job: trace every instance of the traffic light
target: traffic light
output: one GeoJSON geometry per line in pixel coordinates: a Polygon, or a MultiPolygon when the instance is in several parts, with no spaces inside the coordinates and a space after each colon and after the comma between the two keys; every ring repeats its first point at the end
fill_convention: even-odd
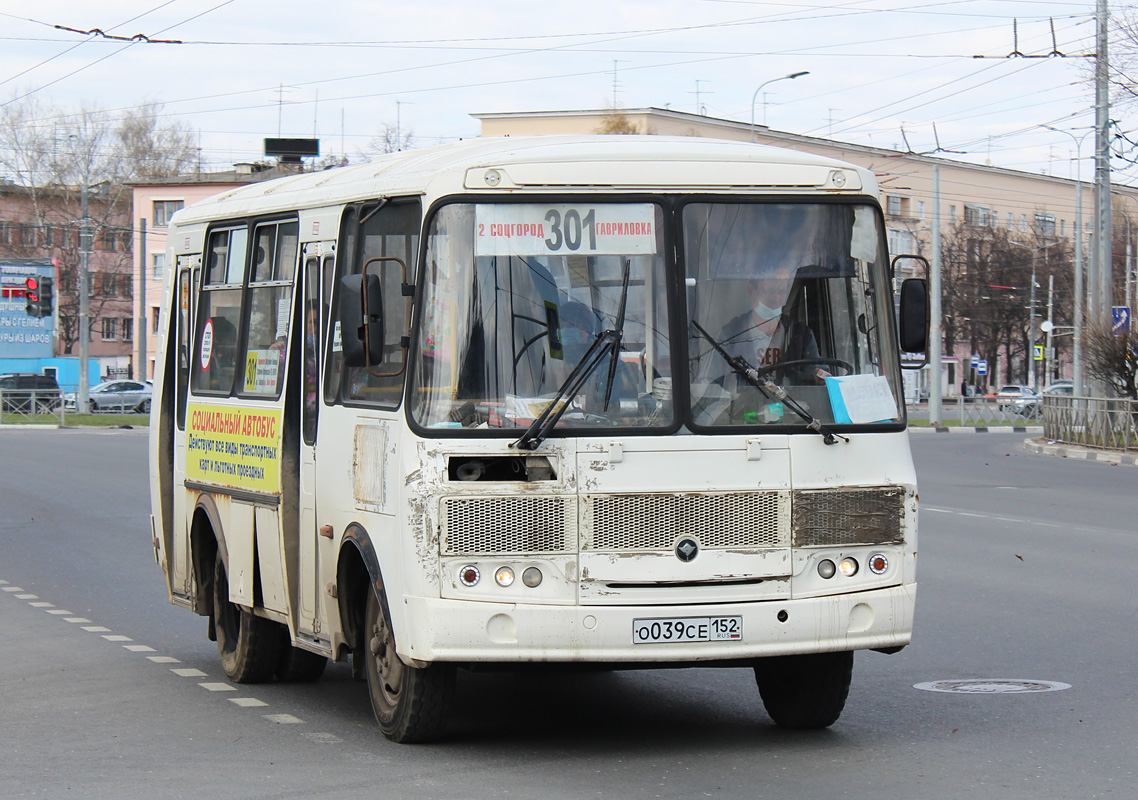
{"type": "Polygon", "coordinates": [[[39,279],[35,277],[30,277],[26,279],[26,288],[25,292],[26,302],[26,312],[28,316],[36,317],[40,317],[39,286],[39,279]]]}
{"type": "Polygon", "coordinates": [[[45,276],[39,280],[38,303],[38,317],[51,317],[53,313],[53,278],[49,276],[45,276]]]}

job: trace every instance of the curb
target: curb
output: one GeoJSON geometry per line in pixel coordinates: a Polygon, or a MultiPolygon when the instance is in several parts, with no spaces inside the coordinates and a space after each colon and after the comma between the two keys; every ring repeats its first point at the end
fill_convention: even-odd
{"type": "Polygon", "coordinates": [[[1008,433],[1043,434],[1043,426],[965,426],[943,427],[919,426],[909,426],[908,431],[912,433],[918,432],[943,434],[952,433],[1008,433]]]}
{"type": "Polygon", "coordinates": [[[1041,438],[1029,439],[1024,443],[1025,450],[1032,453],[1070,459],[1091,461],[1111,464],[1117,466],[1138,466],[1138,454],[1083,448],[1041,438]]]}

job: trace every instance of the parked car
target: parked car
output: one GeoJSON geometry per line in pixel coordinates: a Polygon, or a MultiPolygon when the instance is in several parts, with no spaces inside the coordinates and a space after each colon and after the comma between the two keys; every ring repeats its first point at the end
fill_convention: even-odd
{"type": "Polygon", "coordinates": [[[1073,380],[1058,380],[1044,389],[1035,399],[1028,402],[1021,413],[1028,417],[1037,418],[1042,415],[1043,403],[1043,398],[1047,396],[1054,397],[1072,397],[1074,388],[1073,380]]]}
{"type": "Polygon", "coordinates": [[[61,394],[56,378],[50,375],[35,373],[15,373],[0,376],[0,392],[3,398],[3,410],[27,413],[48,413],[58,409],[62,400],[61,394]]]}
{"type": "MultiPolygon", "coordinates": [[[[92,413],[101,411],[118,410],[131,411],[139,413],[149,413],[152,393],[152,383],[130,380],[110,380],[89,388],[88,395],[89,408],[92,413]]],[[[77,408],[77,393],[69,392],[65,398],[65,407],[73,410],[77,408]]]]}
{"type": "Polygon", "coordinates": [[[1030,387],[1023,385],[1013,385],[1004,385],[997,393],[995,397],[998,409],[1002,411],[1010,411],[1021,414],[1026,408],[1038,403],[1038,396],[1030,387]]]}

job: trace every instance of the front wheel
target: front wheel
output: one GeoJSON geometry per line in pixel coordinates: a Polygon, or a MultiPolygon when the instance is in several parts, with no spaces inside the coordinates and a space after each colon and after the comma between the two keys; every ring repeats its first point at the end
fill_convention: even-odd
{"type": "Polygon", "coordinates": [[[277,623],[256,616],[250,611],[230,601],[227,572],[222,556],[219,551],[215,564],[213,586],[213,609],[217,644],[223,670],[230,679],[238,683],[257,683],[269,680],[276,670],[280,659],[280,635],[277,623]]]}
{"type": "Polygon", "coordinates": [[[405,664],[396,653],[395,639],[385,612],[386,605],[373,588],[367,595],[363,648],[366,661],[366,678],[373,712],[382,732],[387,738],[400,743],[425,742],[436,739],[443,729],[455,682],[455,670],[452,665],[438,664],[420,668],[405,664]]]}
{"type": "Polygon", "coordinates": [[[799,655],[763,658],[756,661],[754,668],[757,683],[764,706],[773,721],[781,727],[800,729],[819,729],[828,727],[837,721],[845,705],[852,677],[853,651],[799,655]]]}

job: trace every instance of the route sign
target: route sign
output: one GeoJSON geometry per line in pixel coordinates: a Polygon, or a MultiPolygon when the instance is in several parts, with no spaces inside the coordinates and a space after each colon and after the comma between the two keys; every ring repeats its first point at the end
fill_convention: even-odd
{"type": "Polygon", "coordinates": [[[977,360],[976,370],[978,375],[986,375],[988,370],[988,364],[986,360],[977,360]]]}
{"type": "Polygon", "coordinates": [[[1131,314],[1129,306],[1112,306],[1112,313],[1113,320],[1112,329],[1112,334],[1117,335],[1128,332],[1130,328],[1130,322],[1131,314]]]}

